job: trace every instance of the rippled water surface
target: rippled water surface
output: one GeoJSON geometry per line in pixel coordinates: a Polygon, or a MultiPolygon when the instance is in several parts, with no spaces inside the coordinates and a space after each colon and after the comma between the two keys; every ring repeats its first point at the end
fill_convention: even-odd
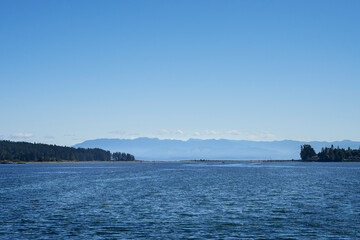
{"type": "Polygon", "coordinates": [[[239,239],[360,239],[360,163],[294,163],[287,163],[95,163],[67,163],[8,165],[0,165],[0,239],[239,239]]]}

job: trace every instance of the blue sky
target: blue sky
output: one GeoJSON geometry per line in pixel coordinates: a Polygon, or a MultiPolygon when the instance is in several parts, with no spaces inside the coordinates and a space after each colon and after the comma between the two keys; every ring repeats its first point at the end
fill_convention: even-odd
{"type": "Polygon", "coordinates": [[[152,137],[181,139],[196,138],[219,138],[261,140],[360,140],[360,26],[360,1],[164,1],[36,1],[1,0],[0,8],[0,139],[19,140],[70,145],[89,139],[100,138],[123,138],[152,137]]]}

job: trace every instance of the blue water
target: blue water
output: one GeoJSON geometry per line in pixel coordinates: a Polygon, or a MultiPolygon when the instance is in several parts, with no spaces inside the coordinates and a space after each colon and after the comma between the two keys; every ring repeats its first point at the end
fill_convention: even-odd
{"type": "Polygon", "coordinates": [[[360,163],[290,163],[180,163],[68,163],[5,165],[0,165],[0,239],[239,239],[360,239],[360,163]]]}

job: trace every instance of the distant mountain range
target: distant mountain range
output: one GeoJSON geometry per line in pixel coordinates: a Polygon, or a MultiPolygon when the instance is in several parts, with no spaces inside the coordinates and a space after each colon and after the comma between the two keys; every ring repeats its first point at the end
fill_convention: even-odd
{"type": "Polygon", "coordinates": [[[134,155],[137,160],[191,160],[195,159],[218,160],[277,160],[300,159],[300,146],[304,144],[310,144],[318,152],[324,147],[329,147],[334,144],[334,147],[358,149],[360,145],[360,142],[356,142],[348,140],[331,142],[320,142],[318,141],[308,142],[288,140],[276,141],[254,141],[221,139],[217,140],[213,139],[204,140],[198,139],[190,139],[186,141],[178,140],[168,140],[170,139],[161,140],[157,138],[138,138],[134,139],[102,139],[88,140],[78,144],[73,147],[90,148],[99,148],[113,152],[128,152],[134,155]]]}

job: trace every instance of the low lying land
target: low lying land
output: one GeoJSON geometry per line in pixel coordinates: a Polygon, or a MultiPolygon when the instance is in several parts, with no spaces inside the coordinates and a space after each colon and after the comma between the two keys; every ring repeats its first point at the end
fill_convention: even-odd
{"type": "Polygon", "coordinates": [[[192,163],[198,163],[211,162],[230,163],[235,162],[233,163],[240,162],[291,162],[296,161],[298,162],[302,160],[178,160],[160,161],[150,161],[138,160],[135,162],[148,163],[175,163],[179,162],[192,163]]]}
{"type": "MultiPolygon", "coordinates": [[[[309,161],[297,160],[179,160],[159,161],[155,161],[157,160],[151,161],[140,160],[130,161],[70,161],[72,160],[66,161],[67,160],[59,161],[54,161],[34,162],[30,161],[28,162],[16,161],[12,161],[2,160],[4,161],[0,161],[0,164],[16,164],[37,163],[104,163],[102,162],[111,163],[246,163],[267,162],[307,162],[309,161]]],[[[360,162],[359,160],[349,160],[347,161],[341,161],[344,162],[360,162]]]]}
{"type": "Polygon", "coordinates": [[[128,153],[115,152],[113,153],[99,148],[87,149],[81,148],[65,147],[53,145],[22,142],[0,141],[0,164],[13,164],[36,163],[78,163],[107,162],[113,163],[118,162],[147,163],[182,163],[180,162],[193,163],[218,162],[224,163],[247,162],[360,162],[360,149],[343,149],[331,147],[332,148],[323,148],[321,152],[317,153],[314,150],[310,145],[303,145],[300,152],[301,160],[216,160],[208,160],[204,159],[192,160],[157,160],[153,161],[149,160],[136,160],[134,156],[128,153]]]}

